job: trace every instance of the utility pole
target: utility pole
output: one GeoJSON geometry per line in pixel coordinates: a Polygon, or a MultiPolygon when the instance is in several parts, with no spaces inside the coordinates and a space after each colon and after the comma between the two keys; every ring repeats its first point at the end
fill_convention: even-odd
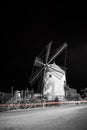
{"type": "Polygon", "coordinates": [[[12,104],[13,102],[13,85],[11,89],[12,99],[12,104]]]}

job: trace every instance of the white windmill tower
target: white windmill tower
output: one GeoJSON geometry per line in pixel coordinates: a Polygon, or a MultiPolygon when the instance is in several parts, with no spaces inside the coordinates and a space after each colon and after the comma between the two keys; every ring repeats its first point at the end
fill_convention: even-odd
{"type": "Polygon", "coordinates": [[[31,84],[38,79],[41,75],[43,72],[42,87],[41,85],[42,89],[42,92],[43,96],[47,97],[48,100],[54,100],[56,96],[57,97],[58,97],[59,100],[63,100],[65,96],[65,93],[64,86],[66,82],[66,74],[65,70],[64,70],[60,67],[54,63],[52,63],[56,57],[60,55],[60,53],[62,53],[65,49],[66,51],[67,45],[65,42],[61,47],[60,45],[60,47],[51,57],[50,59],[49,57],[51,48],[52,42],[50,42],[47,47],[45,62],[45,63],[43,62],[41,58],[37,57],[35,59],[34,65],[39,66],[40,68],[40,69],[36,74],[35,72],[34,76],[31,76],[30,80],[30,84],[31,84]]]}

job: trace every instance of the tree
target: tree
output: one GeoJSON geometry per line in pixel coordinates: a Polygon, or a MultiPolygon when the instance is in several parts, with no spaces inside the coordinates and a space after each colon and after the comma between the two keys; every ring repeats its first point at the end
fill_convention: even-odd
{"type": "Polygon", "coordinates": [[[83,98],[87,98],[87,88],[86,88],[82,90],[81,89],[82,95],[83,98]]]}

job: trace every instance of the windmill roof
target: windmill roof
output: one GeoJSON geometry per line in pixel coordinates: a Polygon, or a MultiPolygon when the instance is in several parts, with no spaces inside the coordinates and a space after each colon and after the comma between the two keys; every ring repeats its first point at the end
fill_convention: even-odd
{"type": "Polygon", "coordinates": [[[62,78],[62,77],[65,73],[65,71],[59,67],[59,66],[54,63],[53,64],[49,64],[49,71],[51,71],[54,75],[60,79],[62,78]]]}
{"type": "Polygon", "coordinates": [[[62,72],[62,73],[66,73],[65,72],[62,68],[57,65],[55,64],[57,63],[52,63],[54,64],[50,64],[50,68],[51,67],[62,72]]]}

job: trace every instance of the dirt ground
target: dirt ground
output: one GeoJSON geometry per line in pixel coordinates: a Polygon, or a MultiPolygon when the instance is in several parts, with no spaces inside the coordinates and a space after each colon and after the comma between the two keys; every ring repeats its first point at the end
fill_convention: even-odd
{"type": "Polygon", "coordinates": [[[29,110],[21,110],[5,112],[0,112],[0,130],[87,130],[87,103],[86,105],[81,104],[79,105],[61,106],[57,107],[43,108],[36,108],[29,110]]]}

